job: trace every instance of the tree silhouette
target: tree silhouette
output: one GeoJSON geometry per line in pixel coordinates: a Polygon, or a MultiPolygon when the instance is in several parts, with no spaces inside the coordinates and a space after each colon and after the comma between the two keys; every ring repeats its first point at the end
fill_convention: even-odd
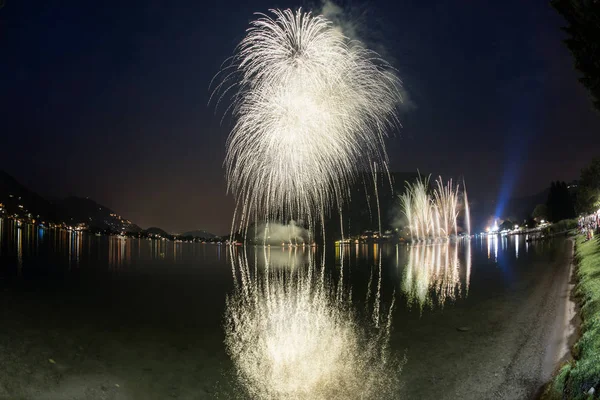
{"type": "Polygon", "coordinates": [[[538,204],[533,211],[532,216],[534,218],[537,220],[543,220],[548,218],[548,209],[546,205],[547,204],[538,204]]]}
{"type": "Polygon", "coordinates": [[[552,222],[557,222],[564,219],[574,218],[576,214],[575,213],[574,207],[571,195],[565,182],[556,181],[551,183],[550,191],[548,195],[548,198],[546,203],[548,220],[552,222]]]}
{"type": "Polygon", "coordinates": [[[577,211],[580,213],[585,214],[593,212],[600,208],[600,157],[596,157],[589,166],[582,169],[577,191],[577,211]]]}
{"type": "Polygon", "coordinates": [[[575,68],[580,71],[582,75],[579,80],[590,92],[594,106],[600,111],[600,0],[551,0],[552,6],[567,20],[568,26],[561,28],[570,36],[564,41],[571,52],[575,62],[575,68]]]}

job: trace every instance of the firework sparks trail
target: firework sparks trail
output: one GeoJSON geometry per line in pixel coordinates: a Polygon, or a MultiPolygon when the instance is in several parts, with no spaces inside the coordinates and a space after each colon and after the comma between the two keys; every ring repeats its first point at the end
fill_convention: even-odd
{"type": "Polygon", "coordinates": [[[304,220],[314,227],[330,209],[338,209],[346,200],[350,186],[361,173],[371,169],[374,162],[386,170],[387,156],[384,146],[384,139],[391,128],[398,126],[397,108],[401,100],[401,83],[395,72],[379,55],[365,48],[360,42],[349,39],[326,18],[298,10],[272,10],[269,15],[261,14],[253,21],[230,64],[219,73],[222,79],[213,92],[220,102],[225,96],[232,95],[231,112],[236,122],[228,139],[225,164],[229,191],[234,194],[238,210],[232,226],[242,229],[250,223],[251,217],[267,220],[304,220]]]}
{"type": "Polygon", "coordinates": [[[464,213],[465,213],[464,222],[467,235],[470,237],[471,229],[470,215],[470,211],[467,193],[466,186],[466,185],[463,179],[463,193],[464,213]]]}
{"type": "MultiPolygon", "coordinates": [[[[372,323],[364,323],[352,308],[349,286],[341,298],[335,287],[344,284],[326,276],[321,267],[315,265],[313,250],[293,250],[294,256],[277,258],[278,262],[287,259],[291,265],[272,266],[270,252],[264,251],[264,264],[259,268],[250,266],[244,250],[235,255],[235,248],[230,247],[232,263],[235,271],[236,289],[227,299],[225,331],[227,350],[235,365],[238,378],[252,399],[337,399],[394,398],[403,361],[390,354],[389,341],[393,301],[387,313],[381,311],[378,304],[373,306],[379,329],[372,323]]],[[[371,320],[370,316],[364,316],[363,320],[371,320]]],[[[378,300],[380,294],[373,294],[378,300]]]]}
{"type": "Polygon", "coordinates": [[[445,185],[441,177],[436,180],[436,184],[431,194],[429,188],[429,177],[419,178],[414,183],[406,183],[405,193],[399,196],[400,204],[407,219],[410,232],[413,241],[435,240],[446,240],[452,237],[457,237],[459,232],[458,219],[461,210],[464,214],[465,231],[470,237],[470,221],[468,200],[463,182],[462,199],[461,204],[461,189],[459,185],[454,186],[451,179],[445,185]]]}

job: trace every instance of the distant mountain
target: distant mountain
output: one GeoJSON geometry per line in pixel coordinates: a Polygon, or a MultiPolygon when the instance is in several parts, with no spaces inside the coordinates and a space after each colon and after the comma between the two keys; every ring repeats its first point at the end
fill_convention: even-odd
{"type": "Polygon", "coordinates": [[[112,231],[140,232],[141,228],[130,221],[122,217],[109,208],[103,206],[88,198],[83,198],[71,196],[59,202],[58,206],[60,214],[68,224],[74,224],[85,223],[91,228],[95,228],[103,230],[108,229],[112,231]]]}
{"type": "Polygon", "coordinates": [[[30,190],[21,184],[14,178],[4,171],[0,170],[0,203],[3,204],[7,214],[12,215],[27,216],[31,215],[31,218],[41,220],[54,221],[58,219],[56,205],[50,202],[38,194],[30,190]]]}
{"type": "Polygon", "coordinates": [[[69,197],[63,200],[50,201],[22,185],[13,177],[4,171],[0,170],[0,202],[8,215],[16,215],[21,218],[35,219],[41,221],[74,225],[84,223],[91,228],[114,231],[137,232],[142,231],[139,227],[108,208],[97,203],[89,198],[69,197]]]}
{"type": "Polygon", "coordinates": [[[186,236],[184,237],[190,236],[196,238],[207,239],[211,239],[216,237],[217,236],[213,234],[204,230],[195,230],[187,232],[181,234],[180,236],[186,236]]]}
{"type": "Polygon", "coordinates": [[[158,235],[162,237],[167,237],[171,236],[171,235],[162,229],[157,227],[151,227],[147,229],[144,231],[150,234],[157,235],[158,235]]]}

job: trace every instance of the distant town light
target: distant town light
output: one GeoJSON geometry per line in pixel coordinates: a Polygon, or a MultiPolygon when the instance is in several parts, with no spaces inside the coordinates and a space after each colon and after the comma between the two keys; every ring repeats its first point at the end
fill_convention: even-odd
{"type": "Polygon", "coordinates": [[[497,232],[499,229],[497,222],[497,220],[495,220],[494,224],[491,229],[492,232],[497,232]]]}

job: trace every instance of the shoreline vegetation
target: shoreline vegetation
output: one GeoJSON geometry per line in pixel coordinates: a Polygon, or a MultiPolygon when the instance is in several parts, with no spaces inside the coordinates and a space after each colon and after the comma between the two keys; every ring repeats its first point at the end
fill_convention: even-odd
{"type": "Polygon", "coordinates": [[[575,237],[575,252],[574,256],[576,284],[574,292],[578,304],[581,321],[578,340],[571,350],[573,359],[561,366],[558,370],[553,379],[547,386],[542,396],[543,400],[566,399],[595,399],[600,398],[600,235],[588,241],[582,234],[575,237]]]}

